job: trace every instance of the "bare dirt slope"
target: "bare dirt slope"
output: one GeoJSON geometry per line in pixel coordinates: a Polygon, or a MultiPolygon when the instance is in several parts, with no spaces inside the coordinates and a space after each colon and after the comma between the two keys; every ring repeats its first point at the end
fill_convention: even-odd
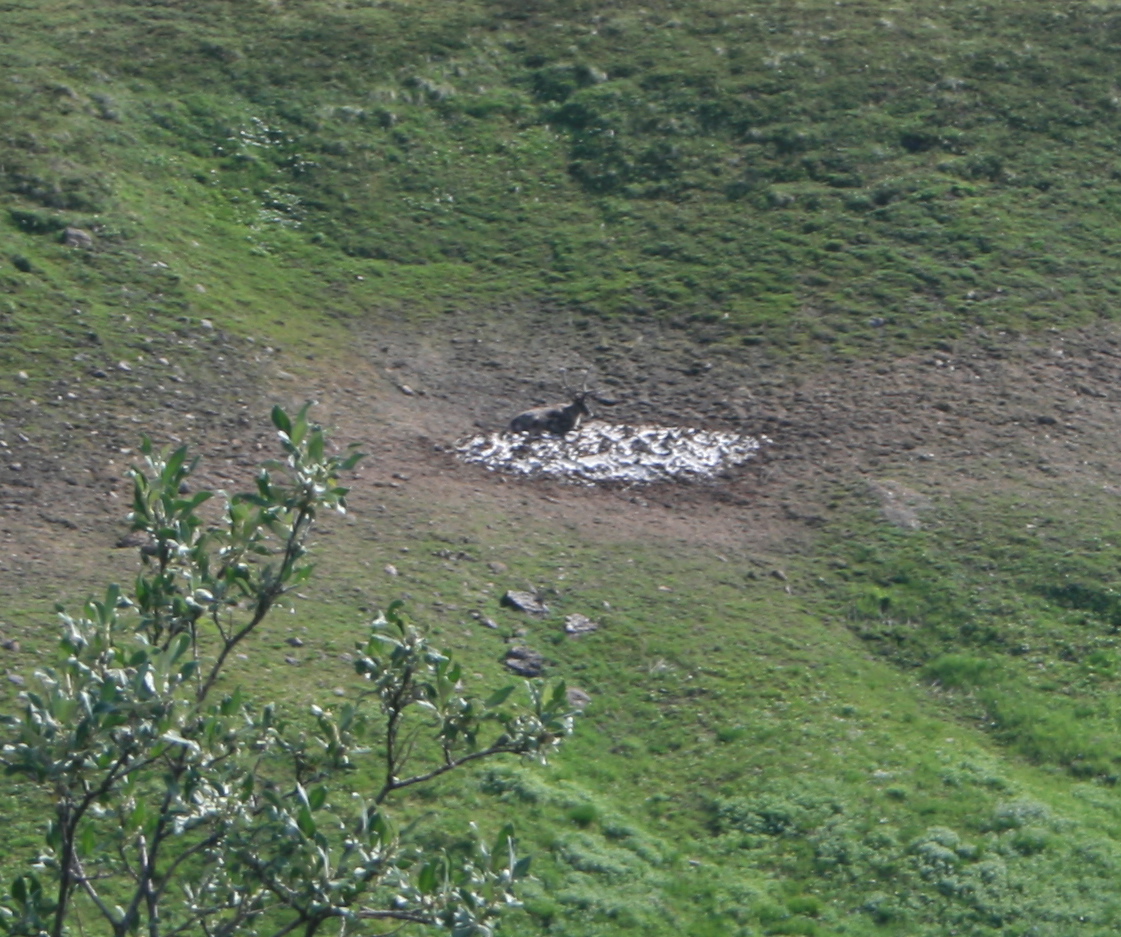
{"type": "Polygon", "coordinates": [[[125,532],[129,485],[123,477],[142,432],[161,442],[187,440],[204,456],[203,482],[233,489],[248,482],[255,464],[272,450],[266,412],[273,400],[293,405],[314,397],[340,443],[357,439],[370,454],[354,489],[355,523],[379,522],[414,503],[453,513],[469,503],[501,514],[550,516],[605,542],[652,537],[709,544],[721,550],[778,553],[804,545],[807,531],[826,522],[838,484],[884,506],[893,521],[907,525],[916,517],[907,499],[948,497],[977,485],[1082,485],[1121,493],[1121,332],[1108,328],[1025,337],[979,333],[934,351],[861,362],[772,360],[763,349],[731,346],[700,333],[639,320],[592,326],[565,317],[509,310],[493,318],[451,314],[420,329],[383,321],[361,326],[347,355],[325,365],[293,356],[272,358],[231,337],[220,337],[224,360],[241,361],[240,367],[170,383],[144,372],[36,390],[38,402],[4,400],[0,426],[0,587],[10,609],[30,611],[104,581],[106,565],[124,575],[134,561],[132,551],[113,549],[125,532]],[[600,419],[731,428],[771,438],[765,457],[715,482],[600,490],[543,481],[518,481],[457,462],[449,450],[455,440],[479,429],[499,429],[517,410],[561,397],[560,367],[583,374],[611,405],[598,407],[600,419]]]}
{"type": "MultiPolygon", "coordinates": [[[[490,323],[449,315],[420,338],[383,326],[361,346],[360,355],[389,386],[377,399],[377,415],[392,432],[381,441],[371,440],[382,460],[406,462],[434,495],[465,487],[503,502],[505,480],[479,469],[457,465],[442,449],[474,429],[498,429],[521,408],[563,398],[559,367],[579,376],[589,367],[591,385],[613,405],[597,407],[597,418],[618,422],[660,422],[730,429],[771,438],[764,457],[720,481],[591,492],[543,481],[514,483],[519,491],[554,499],[558,507],[619,538],[656,534],[774,550],[799,539],[804,527],[824,523],[835,484],[855,485],[871,499],[892,499],[882,482],[897,477],[932,494],[952,495],[976,485],[1075,483],[1109,489],[1117,480],[1121,391],[1121,335],[1111,329],[1025,337],[980,333],[933,351],[867,361],[773,361],[762,351],[719,344],[683,330],[640,321],[587,330],[513,315],[490,323]]],[[[363,408],[350,406],[340,386],[338,421],[357,437],[363,434],[363,408]]]]}

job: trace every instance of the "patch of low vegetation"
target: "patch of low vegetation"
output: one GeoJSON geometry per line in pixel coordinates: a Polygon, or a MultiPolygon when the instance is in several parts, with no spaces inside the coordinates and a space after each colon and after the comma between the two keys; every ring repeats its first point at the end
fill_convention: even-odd
{"type": "Polygon", "coordinates": [[[993,735],[1037,763],[1060,766],[1076,775],[1115,784],[1119,775],[1115,723],[1117,630],[1113,592],[1116,575],[1118,516],[1097,500],[1090,511],[1079,492],[1055,494],[1042,503],[988,498],[947,516],[930,532],[867,532],[846,552],[852,561],[836,574],[854,633],[880,654],[916,672],[993,735]]]}

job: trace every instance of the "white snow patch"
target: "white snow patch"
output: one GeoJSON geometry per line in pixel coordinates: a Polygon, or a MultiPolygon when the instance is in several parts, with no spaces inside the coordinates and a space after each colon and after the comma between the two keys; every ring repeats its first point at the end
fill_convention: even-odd
{"type": "Polygon", "coordinates": [[[764,436],[752,436],[677,426],[619,425],[595,421],[564,437],[538,436],[505,432],[474,436],[456,444],[455,451],[460,459],[469,463],[481,464],[492,470],[530,477],[561,477],[588,484],[607,482],[647,483],[677,479],[705,479],[749,461],[771,440],[764,436]]]}

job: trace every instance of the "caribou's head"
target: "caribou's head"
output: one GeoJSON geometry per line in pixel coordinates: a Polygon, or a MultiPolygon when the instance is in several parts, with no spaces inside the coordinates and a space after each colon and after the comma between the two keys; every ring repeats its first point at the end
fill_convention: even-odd
{"type": "Polygon", "coordinates": [[[562,367],[562,387],[572,402],[564,409],[576,408],[575,412],[580,415],[592,417],[593,415],[588,405],[588,399],[594,399],[594,394],[588,389],[587,382],[590,368],[586,370],[582,380],[581,388],[578,392],[567,385],[567,369],[562,367]]]}

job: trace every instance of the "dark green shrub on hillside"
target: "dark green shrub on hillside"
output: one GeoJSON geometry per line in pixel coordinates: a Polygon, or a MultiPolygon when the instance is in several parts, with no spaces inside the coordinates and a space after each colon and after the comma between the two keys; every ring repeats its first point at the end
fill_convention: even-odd
{"type": "Polygon", "coordinates": [[[923,674],[929,679],[947,689],[967,689],[984,685],[987,679],[995,675],[996,666],[993,661],[961,654],[947,654],[939,657],[927,664],[923,674]]]}

